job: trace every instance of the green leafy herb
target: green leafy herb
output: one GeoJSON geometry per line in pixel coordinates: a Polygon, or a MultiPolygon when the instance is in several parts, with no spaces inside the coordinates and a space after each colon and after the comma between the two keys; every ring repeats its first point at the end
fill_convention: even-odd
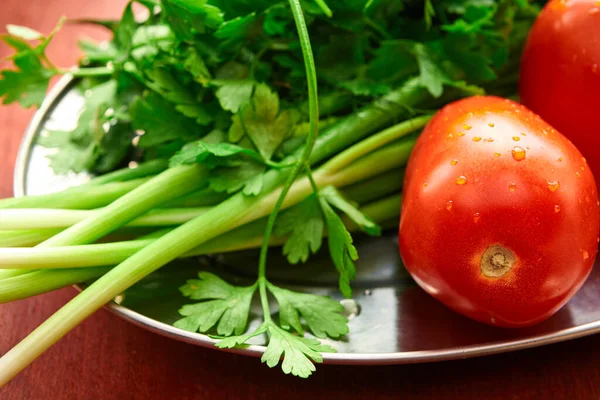
{"type": "Polygon", "coordinates": [[[219,87],[215,94],[218,99],[220,104],[223,109],[235,113],[239,111],[242,106],[248,104],[250,101],[254,86],[254,82],[250,81],[232,81],[226,83],[219,87]]]}
{"type": "Polygon", "coordinates": [[[215,326],[217,334],[228,336],[233,334],[240,335],[246,328],[252,297],[256,289],[256,285],[245,287],[232,286],[215,275],[208,272],[199,272],[199,280],[190,280],[180,289],[183,295],[193,300],[206,300],[192,305],[185,305],[178,312],[185,317],[173,323],[176,327],[193,332],[207,332],[215,326]]]}
{"type": "Polygon", "coordinates": [[[340,303],[328,297],[295,292],[269,284],[268,289],[276,299],[279,305],[279,322],[281,327],[288,330],[292,328],[301,335],[305,334],[300,319],[302,317],[312,333],[319,338],[323,338],[327,337],[336,338],[345,335],[349,332],[347,318],[342,315],[343,307],[340,303]]]}
{"type": "Polygon", "coordinates": [[[286,138],[291,135],[296,118],[293,112],[287,110],[280,112],[279,101],[278,95],[267,86],[263,84],[258,84],[255,89],[251,103],[245,107],[241,108],[240,112],[234,117],[229,133],[230,140],[237,142],[246,134],[256,147],[264,159],[269,160],[277,149],[286,138]]]}
{"type": "Polygon", "coordinates": [[[283,248],[283,254],[287,256],[287,260],[293,264],[307,261],[311,253],[315,253],[321,248],[324,226],[324,222],[319,202],[317,196],[313,194],[297,205],[282,213],[278,219],[275,228],[275,235],[280,237],[290,234],[283,248]]]}
{"type": "Polygon", "coordinates": [[[350,297],[352,292],[350,285],[350,281],[354,279],[356,272],[356,268],[354,263],[358,258],[358,254],[350,234],[340,218],[325,199],[320,199],[321,207],[324,213],[328,234],[328,242],[330,254],[333,262],[340,275],[339,280],[340,290],[344,296],[350,297]]]}

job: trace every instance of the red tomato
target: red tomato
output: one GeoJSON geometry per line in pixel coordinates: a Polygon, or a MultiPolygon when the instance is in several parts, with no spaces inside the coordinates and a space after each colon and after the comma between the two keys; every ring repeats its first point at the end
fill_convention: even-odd
{"type": "Polygon", "coordinates": [[[544,119],[568,138],[576,145],[587,159],[596,179],[600,179],[600,2],[596,0],[553,0],[548,3],[540,14],[529,34],[522,58],[520,84],[521,102],[544,119]]]}
{"type": "Polygon", "coordinates": [[[473,97],[452,103],[438,112],[426,127],[417,141],[407,167],[399,232],[400,251],[406,267],[418,284],[427,292],[456,311],[474,319],[497,326],[512,327],[529,326],[548,318],[565,304],[581,286],[591,270],[596,256],[600,214],[595,181],[582,155],[572,143],[531,111],[512,101],[495,97],[473,97]]]}

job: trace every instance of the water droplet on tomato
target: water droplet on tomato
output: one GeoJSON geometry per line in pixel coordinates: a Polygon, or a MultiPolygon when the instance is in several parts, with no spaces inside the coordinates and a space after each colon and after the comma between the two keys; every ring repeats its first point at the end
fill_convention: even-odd
{"type": "Polygon", "coordinates": [[[499,157],[502,155],[500,153],[496,152],[494,154],[495,157],[499,157]]]}
{"type": "Polygon", "coordinates": [[[599,69],[599,67],[597,63],[594,63],[592,66],[592,72],[594,73],[598,73],[599,69]]]}
{"type": "Polygon", "coordinates": [[[460,137],[465,136],[465,133],[464,132],[460,132],[456,134],[458,135],[456,136],[460,137]]]}
{"type": "Polygon", "coordinates": [[[584,260],[588,259],[589,258],[589,254],[586,250],[582,250],[582,255],[584,260]]]}
{"type": "Polygon", "coordinates": [[[514,136],[511,138],[515,141],[520,141],[520,137],[516,136],[514,136]]]}
{"type": "Polygon", "coordinates": [[[468,124],[464,124],[463,127],[463,129],[467,131],[473,128],[472,127],[472,126],[468,124]]]}
{"type": "Polygon", "coordinates": [[[585,157],[582,157],[582,160],[584,164],[588,162],[587,161],[585,157]]]}
{"type": "Polygon", "coordinates": [[[511,152],[513,159],[517,161],[521,161],[525,159],[526,157],[526,151],[522,148],[518,146],[515,146],[511,152]]]}
{"type": "Polygon", "coordinates": [[[493,122],[491,122],[487,124],[489,125],[488,126],[492,128],[496,126],[495,125],[493,122]]]}
{"type": "Polygon", "coordinates": [[[552,192],[555,192],[560,186],[560,182],[558,181],[547,181],[548,187],[547,185],[548,189],[552,192]]]}
{"type": "Polygon", "coordinates": [[[558,157],[557,160],[558,162],[562,162],[562,157],[558,157]]]}
{"type": "Polygon", "coordinates": [[[449,200],[446,204],[446,208],[449,212],[451,210],[453,205],[453,201],[451,200],[449,200]]]}
{"type": "Polygon", "coordinates": [[[473,141],[478,142],[482,140],[482,138],[477,136],[476,136],[472,138],[473,141]]]}
{"type": "Polygon", "coordinates": [[[425,188],[429,185],[427,183],[423,183],[422,187],[423,185],[423,188],[425,188]]]}
{"type": "Polygon", "coordinates": [[[526,133],[524,132],[519,133],[523,136],[526,136],[526,133]]]}
{"type": "Polygon", "coordinates": [[[467,179],[466,177],[461,175],[456,180],[456,184],[461,185],[463,185],[467,183],[467,179]]]}
{"type": "Polygon", "coordinates": [[[480,217],[480,213],[478,212],[474,214],[473,217],[474,222],[477,223],[479,221],[480,217]]]}
{"type": "Polygon", "coordinates": [[[516,185],[517,187],[516,183],[512,182],[510,182],[508,186],[509,190],[509,191],[514,192],[516,189],[516,185]]]}
{"type": "Polygon", "coordinates": [[[458,163],[458,160],[454,159],[450,161],[450,165],[454,166],[455,165],[458,163]]]}
{"type": "Polygon", "coordinates": [[[581,178],[581,174],[578,172],[575,173],[578,178],[581,178]]]}
{"type": "Polygon", "coordinates": [[[561,212],[560,211],[560,207],[559,205],[555,205],[554,208],[555,213],[561,212]]]}

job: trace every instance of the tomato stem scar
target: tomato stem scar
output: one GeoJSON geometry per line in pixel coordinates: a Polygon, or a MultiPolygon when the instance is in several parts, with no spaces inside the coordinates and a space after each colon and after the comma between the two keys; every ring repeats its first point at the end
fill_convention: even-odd
{"type": "Polygon", "coordinates": [[[485,276],[491,278],[497,278],[502,276],[511,270],[515,262],[515,256],[511,251],[500,245],[492,245],[484,252],[481,258],[481,273],[485,276]]]}

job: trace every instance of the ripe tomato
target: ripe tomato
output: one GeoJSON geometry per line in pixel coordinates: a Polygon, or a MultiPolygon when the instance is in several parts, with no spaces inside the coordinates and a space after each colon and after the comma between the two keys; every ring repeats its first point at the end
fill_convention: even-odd
{"type": "Polygon", "coordinates": [[[572,143],[528,109],[512,101],[495,97],[472,97],[449,104],[438,112],[426,127],[417,141],[407,167],[399,232],[400,251],[406,267],[416,281],[424,290],[456,311],[474,319],[497,326],[512,327],[529,326],[548,318],[566,303],[581,286],[591,270],[596,256],[600,214],[595,181],[582,155],[572,143]]]}
{"type": "Polygon", "coordinates": [[[573,142],[586,157],[596,179],[600,179],[600,3],[596,0],[552,0],[543,9],[531,30],[523,53],[521,66],[520,89],[521,102],[548,122],[573,142]]]}

